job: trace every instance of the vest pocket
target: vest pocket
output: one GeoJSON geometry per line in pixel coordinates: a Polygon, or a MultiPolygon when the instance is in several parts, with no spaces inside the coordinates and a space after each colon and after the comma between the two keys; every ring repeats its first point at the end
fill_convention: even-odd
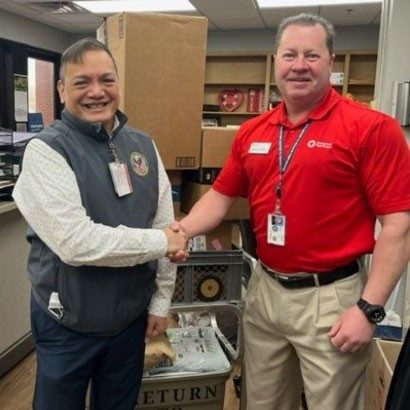
{"type": "Polygon", "coordinates": [[[49,304],[50,296],[51,292],[57,292],[59,287],[58,280],[58,259],[44,243],[33,237],[28,264],[28,275],[33,288],[38,298],[39,302],[46,310],[49,304]]]}
{"type": "Polygon", "coordinates": [[[118,333],[131,323],[139,315],[151,298],[153,285],[153,274],[147,270],[142,272],[136,267],[111,268],[107,267],[84,266],[76,267],[60,263],[58,276],[60,301],[64,309],[64,314],[61,321],[63,325],[79,332],[95,334],[111,334],[118,333]]]}

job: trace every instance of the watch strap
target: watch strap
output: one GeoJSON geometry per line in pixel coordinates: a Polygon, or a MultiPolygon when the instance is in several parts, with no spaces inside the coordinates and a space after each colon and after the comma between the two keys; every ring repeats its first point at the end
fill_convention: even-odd
{"type": "Polygon", "coordinates": [[[381,305],[371,304],[362,298],[361,297],[357,303],[358,307],[362,310],[366,317],[369,322],[373,324],[376,324],[380,322],[384,319],[385,315],[384,307],[381,305]]]}

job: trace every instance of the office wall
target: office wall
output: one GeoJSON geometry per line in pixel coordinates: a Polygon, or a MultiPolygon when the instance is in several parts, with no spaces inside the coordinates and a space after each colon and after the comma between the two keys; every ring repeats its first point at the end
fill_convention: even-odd
{"type": "Polygon", "coordinates": [[[409,49],[405,44],[410,36],[410,26],[409,22],[410,10],[410,0],[384,0],[382,14],[382,18],[381,33],[379,45],[379,59],[378,70],[376,78],[376,97],[379,102],[380,110],[390,113],[393,93],[394,81],[410,81],[410,56],[409,49]]]}
{"type": "MultiPolygon", "coordinates": [[[[52,51],[61,52],[69,45],[78,39],[89,36],[95,37],[95,32],[77,34],[67,33],[34,21],[0,9],[0,38],[6,39],[30,45],[52,51]]],[[[262,50],[268,50],[272,48],[274,32],[272,29],[246,29],[242,30],[235,30],[209,31],[208,38],[208,51],[213,52],[217,51],[262,50]]],[[[338,27],[335,45],[336,50],[351,49],[377,49],[378,44],[379,26],[351,26],[349,27],[338,27]]]]}
{"type": "MultiPolygon", "coordinates": [[[[208,33],[208,52],[229,51],[238,51],[242,50],[251,51],[263,51],[272,49],[273,45],[275,31],[272,29],[257,29],[253,30],[232,30],[216,31],[210,30],[208,33]]],[[[337,35],[335,41],[335,49],[338,50],[352,49],[357,50],[372,49],[376,50],[378,46],[379,30],[379,26],[351,26],[349,27],[336,27],[337,35]]]]}
{"type": "MultiPolygon", "coordinates": [[[[241,30],[208,30],[208,45],[207,43],[208,52],[245,51],[264,51],[272,49],[275,33],[275,29],[245,29],[241,30]]],[[[335,41],[335,50],[345,50],[349,49],[358,50],[377,50],[379,37],[379,26],[352,26],[348,27],[336,27],[337,35],[335,41]]],[[[83,37],[95,37],[95,32],[73,35],[72,37],[74,41],[83,37]]]]}
{"type": "Polygon", "coordinates": [[[61,52],[80,36],[64,32],[34,21],[0,9],[0,38],[10,40],[44,49],[50,51],[61,52]]]}
{"type": "MultiPolygon", "coordinates": [[[[410,55],[407,47],[403,46],[410,37],[410,27],[409,23],[410,9],[410,2],[407,0],[384,0],[382,12],[379,47],[379,58],[376,76],[376,88],[375,97],[378,102],[380,110],[391,114],[394,85],[395,81],[410,81],[410,55]]],[[[403,289],[405,288],[404,297],[404,329],[410,329],[410,269],[408,264],[407,269],[407,275],[403,275],[407,280],[402,285],[399,294],[398,301],[402,300],[403,289]]],[[[402,128],[410,145],[410,126],[402,128]]]]}

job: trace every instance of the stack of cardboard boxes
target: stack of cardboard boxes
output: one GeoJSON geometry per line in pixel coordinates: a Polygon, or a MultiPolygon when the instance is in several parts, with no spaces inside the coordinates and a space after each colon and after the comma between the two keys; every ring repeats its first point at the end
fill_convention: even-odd
{"type": "MultiPolygon", "coordinates": [[[[210,188],[212,183],[220,170],[223,166],[231,148],[231,146],[237,132],[237,128],[215,127],[203,127],[201,139],[200,162],[199,174],[202,176],[211,175],[211,180],[198,182],[198,179],[194,180],[186,178],[183,182],[181,205],[182,212],[188,213],[192,207],[210,188]]],[[[235,220],[249,218],[249,211],[247,199],[243,198],[238,198],[235,202],[226,216],[224,222],[215,230],[194,240],[194,250],[214,250],[231,249],[232,237],[232,227],[235,220]]]]}
{"type": "MultiPolygon", "coordinates": [[[[106,44],[116,60],[120,81],[121,104],[120,109],[128,115],[130,125],[147,133],[153,138],[166,168],[172,187],[175,214],[177,218],[182,216],[181,211],[187,213],[195,202],[210,188],[210,184],[224,164],[237,129],[212,127],[201,129],[207,38],[207,19],[200,17],[167,15],[143,13],[122,13],[109,17],[97,32],[97,37],[106,44]],[[192,175],[183,175],[183,170],[193,170],[198,174],[208,169],[214,170],[213,178],[204,184],[192,180],[192,175]]],[[[248,218],[249,214],[246,199],[239,199],[226,217],[227,222],[205,238],[206,249],[229,249],[231,245],[230,235],[231,229],[231,220],[248,218]]]]}
{"type": "Polygon", "coordinates": [[[98,30],[97,37],[105,42],[116,60],[119,75],[121,99],[120,109],[128,116],[130,125],[149,134],[155,142],[167,170],[196,169],[199,165],[199,154],[204,83],[207,33],[207,19],[202,17],[141,13],[123,13],[108,18],[103,26],[98,30]]]}
{"type": "MultiPolygon", "coordinates": [[[[209,174],[218,174],[212,170],[220,170],[223,166],[231,148],[231,146],[237,132],[237,128],[217,127],[204,127],[202,130],[200,157],[200,169],[209,170],[209,174]]],[[[195,202],[209,190],[210,185],[206,183],[202,183],[191,181],[185,181],[182,195],[181,210],[187,214],[195,202]]],[[[238,198],[226,216],[226,220],[246,219],[249,218],[249,212],[247,199],[243,198],[238,198]]]]}
{"type": "Polygon", "coordinates": [[[372,355],[367,369],[365,383],[365,410],[384,410],[394,369],[402,346],[402,342],[391,341],[378,339],[374,339],[372,347],[372,355]]]}

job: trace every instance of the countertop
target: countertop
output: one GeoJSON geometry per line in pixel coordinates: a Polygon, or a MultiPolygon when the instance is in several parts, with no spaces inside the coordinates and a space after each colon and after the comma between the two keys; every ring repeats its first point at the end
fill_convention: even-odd
{"type": "Polygon", "coordinates": [[[13,210],[17,209],[17,207],[14,201],[0,201],[0,214],[12,211],[13,210]]]}

